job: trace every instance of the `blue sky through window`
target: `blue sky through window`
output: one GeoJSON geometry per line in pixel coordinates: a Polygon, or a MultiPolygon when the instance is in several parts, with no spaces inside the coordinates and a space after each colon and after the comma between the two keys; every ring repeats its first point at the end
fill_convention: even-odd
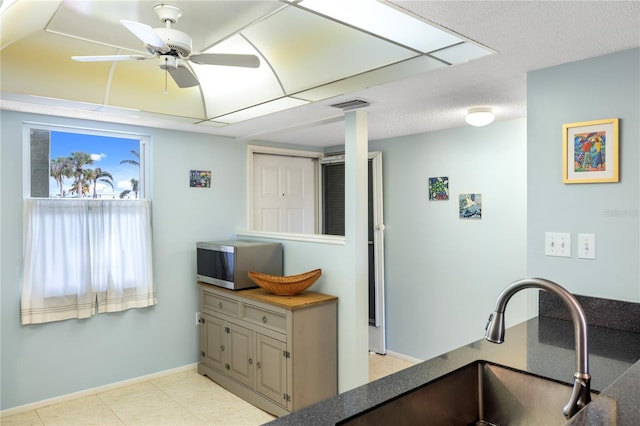
{"type": "MultiPolygon", "coordinates": [[[[85,170],[99,168],[113,175],[113,189],[107,184],[98,182],[97,187],[98,198],[114,198],[118,199],[120,194],[126,190],[131,190],[131,179],[140,180],[140,167],[129,164],[119,164],[123,160],[141,160],[130,152],[135,151],[140,153],[140,139],[121,138],[109,136],[51,131],[50,136],[50,160],[52,161],[59,157],[70,157],[72,152],[84,152],[91,155],[94,164],[85,166],[85,170]]],[[[50,192],[53,197],[59,194],[59,187],[54,179],[50,177],[50,192]]],[[[73,183],[73,178],[64,178],[64,190],[67,194],[73,183]]]]}

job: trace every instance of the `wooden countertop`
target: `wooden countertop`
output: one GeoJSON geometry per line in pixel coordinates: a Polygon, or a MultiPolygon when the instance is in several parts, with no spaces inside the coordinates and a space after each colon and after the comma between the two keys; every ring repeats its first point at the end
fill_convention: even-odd
{"type": "Polygon", "coordinates": [[[201,282],[198,282],[198,284],[207,288],[212,288],[226,294],[249,298],[257,301],[266,303],[292,310],[304,308],[312,305],[331,302],[337,302],[339,297],[312,291],[305,291],[297,295],[291,296],[281,296],[270,293],[261,288],[254,288],[235,291],[201,282]]]}

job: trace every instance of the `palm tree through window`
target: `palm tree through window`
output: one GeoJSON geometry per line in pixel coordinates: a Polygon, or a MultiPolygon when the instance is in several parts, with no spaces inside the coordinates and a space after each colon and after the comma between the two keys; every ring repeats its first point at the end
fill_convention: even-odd
{"type": "Polygon", "coordinates": [[[31,197],[65,198],[122,199],[139,199],[141,192],[140,139],[78,132],[68,132],[53,130],[31,129],[31,197]]]}

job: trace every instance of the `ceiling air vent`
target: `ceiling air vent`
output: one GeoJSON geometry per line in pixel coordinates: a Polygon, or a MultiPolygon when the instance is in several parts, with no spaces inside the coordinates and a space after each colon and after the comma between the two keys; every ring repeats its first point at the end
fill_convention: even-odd
{"type": "Polygon", "coordinates": [[[334,104],[330,105],[330,106],[344,110],[349,110],[366,107],[370,105],[371,104],[367,101],[359,99],[353,99],[347,101],[334,104]]]}

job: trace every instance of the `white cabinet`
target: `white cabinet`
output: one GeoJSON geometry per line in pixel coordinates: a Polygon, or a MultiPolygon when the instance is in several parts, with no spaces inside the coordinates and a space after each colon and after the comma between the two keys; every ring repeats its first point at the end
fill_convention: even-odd
{"type": "Polygon", "coordinates": [[[239,396],[270,413],[280,416],[299,409],[337,394],[337,297],[309,291],[297,296],[276,296],[259,289],[233,291],[200,283],[201,293],[201,360],[198,366],[198,373],[205,375],[239,396]]]}

